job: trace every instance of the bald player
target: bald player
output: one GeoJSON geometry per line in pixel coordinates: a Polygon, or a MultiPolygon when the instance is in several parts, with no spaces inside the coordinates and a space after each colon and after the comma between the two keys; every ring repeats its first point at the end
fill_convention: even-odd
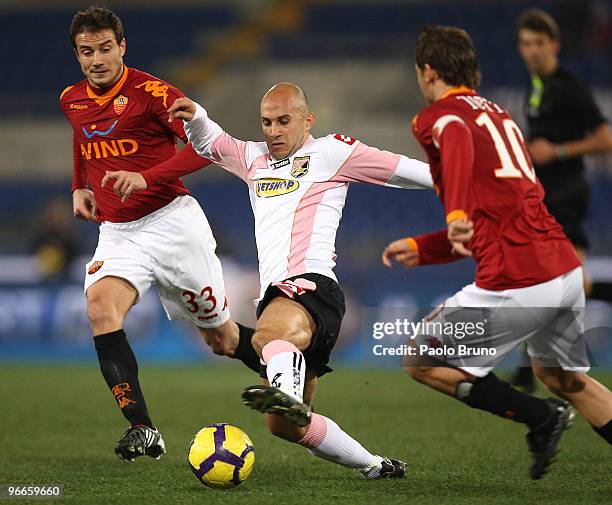
{"type": "Polygon", "coordinates": [[[405,463],[372,454],[330,419],[311,411],[318,377],[330,371],[328,364],[330,353],[336,342],[345,310],[344,297],[333,270],[335,263],[335,238],[350,182],[364,182],[394,187],[431,188],[432,182],[427,164],[400,155],[370,147],[347,135],[333,134],[314,139],[310,133],[315,120],[304,91],[294,83],[278,83],[267,92],[261,101],[261,121],[265,142],[245,141],[235,139],[209,118],[206,111],[199,105],[186,98],[176,100],[169,109],[169,121],[183,118],[185,130],[197,153],[208,158],[240,178],[248,185],[254,217],[261,287],[257,308],[258,321],[252,343],[262,360],[262,385],[248,387],[243,393],[244,403],[266,414],[269,429],[274,435],[306,447],[314,455],[357,470],[367,479],[405,476],[405,463]]]}

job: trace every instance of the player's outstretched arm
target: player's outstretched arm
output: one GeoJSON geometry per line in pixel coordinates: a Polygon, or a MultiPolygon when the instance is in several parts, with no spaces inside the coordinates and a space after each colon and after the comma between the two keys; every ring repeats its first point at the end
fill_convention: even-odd
{"type": "Polygon", "coordinates": [[[403,238],[389,243],[385,248],[382,254],[382,262],[386,267],[391,268],[393,260],[407,268],[416,267],[419,263],[419,255],[418,248],[413,238],[403,238]]]}
{"type": "Polygon", "coordinates": [[[350,137],[335,135],[332,142],[332,155],[336,155],[340,168],[334,179],[343,182],[362,182],[390,187],[410,189],[429,189],[433,187],[433,183],[428,163],[366,145],[360,142],[352,150],[347,158],[345,152],[348,148],[341,146],[343,142],[352,146],[356,141],[350,137]]]}
{"type": "Polygon", "coordinates": [[[195,152],[200,156],[208,159],[247,182],[248,176],[248,169],[246,161],[247,142],[236,139],[227,133],[214,121],[209,117],[207,112],[201,105],[186,98],[181,98],[176,100],[168,110],[169,120],[183,119],[185,133],[195,152]]]}
{"type": "MultiPolygon", "coordinates": [[[[442,264],[456,261],[472,254],[469,253],[464,255],[455,249],[454,243],[450,241],[448,229],[442,229],[437,231],[417,236],[400,239],[390,243],[383,252],[382,261],[387,267],[391,267],[392,260],[396,261],[407,268],[423,265],[442,264]]],[[[464,239],[471,236],[470,232],[461,227],[454,231],[453,237],[457,240],[457,238],[464,239]]]]}
{"type": "Polygon", "coordinates": [[[209,118],[205,109],[195,102],[185,97],[177,99],[168,109],[169,122],[181,118],[184,122],[184,130],[190,143],[192,144],[194,150],[201,156],[212,160],[223,166],[222,162],[226,153],[215,153],[219,156],[213,156],[213,144],[221,135],[225,133],[219,125],[209,118]]]}
{"type": "Polygon", "coordinates": [[[85,188],[74,189],[72,194],[73,200],[73,213],[75,217],[94,222],[98,222],[95,215],[96,211],[96,201],[93,192],[85,188]]]}
{"type": "Polygon", "coordinates": [[[416,159],[413,159],[403,155],[399,155],[400,160],[391,177],[386,181],[385,186],[390,187],[408,189],[433,189],[433,181],[431,175],[430,168],[428,164],[416,159]]]}

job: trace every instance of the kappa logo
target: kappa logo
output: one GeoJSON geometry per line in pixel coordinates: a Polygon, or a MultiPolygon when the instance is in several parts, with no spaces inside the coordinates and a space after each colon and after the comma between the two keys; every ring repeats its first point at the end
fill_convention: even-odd
{"type": "Polygon", "coordinates": [[[121,114],[127,106],[129,100],[127,96],[119,95],[113,102],[113,107],[116,114],[121,114]]]}
{"type": "Polygon", "coordinates": [[[135,88],[140,88],[144,86],[144,91],[151,94],[155,97],[159,97],[163,98],[164,107],[167,107],[167,100],[168,96],[167,92],[169,87],[165,85],[160,81],[149,80],[144,82],[139,85],[135,86],[135,88]]]}
{"type": "Polygon", "coordinates": [[[290,180],[270,178],[265,178],[257,181],[256,186],[256,193],[258,197],[267,198],[278,196],[290,193],[297,190],[299,187],[299,182],[290,180]]]}
{"type": "Polygon", "coordinates": [[[95,274],[95,273],[101,269],[104,263],[104,261],[96,261],[89,267],[88,272],[88,274],[91,275],[95,274]]]}
{"type": "Polygon", "coordinates": [[[283,167],[289,165],[290,161],[289,158],[285,158],[270,165],[273,171],[274,170],[275,170],[283,167]]]}
{"type": "Polygon", "coordinates": [[[296,178],[300,178],[308,173],[309,166],[310,156],[303,156],[294,158],[293,164],[291,172],[291,175],[296,178]]]}
{"type": "Polygon", "coordinates": [[[69,106],[70,109],[83,110],[88,108],[88,105],[83,104],[79,104],[71,103],[69,106]]]}

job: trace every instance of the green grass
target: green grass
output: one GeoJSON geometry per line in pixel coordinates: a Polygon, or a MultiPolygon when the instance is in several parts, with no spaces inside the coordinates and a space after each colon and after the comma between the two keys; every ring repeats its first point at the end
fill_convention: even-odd
{"type": "MultiPolygon", "coordinates": [[[[400,371],[339,370],[320,381],[316,403],[317,411],[327,414],[374,452],[409,461],[409,475],[406,480],[364,482],[354,472],[316,458],[303,449],[273,438],[265,430],[262,416],[241,405],[239,392],[254,379],[237,365],[220,368],[167,368],[141,367],[141,380],[152,416],[165,438],[168,454],[158,462],[144,457],[129,465],[118,461],[111,448],[126,426],[95,365],[86,367],[12,366],[0,365],[0,484],[64,484],[64,503],[161,504],[223,504],[227,503],[310,504],[323,503],[380,504],[575,504],[610,503],[612,492],[612,464],[610,449],[581,418],[563,438],[562,451],[551,473],[536,483],[527,478],[528,457],[522,426],[468,408],[411,381],[400,371]],[[250,480],[231,490],[208,490],[195,479],[186,465],[186,448],[197,429],[213,422],[228,422],[243,428],[254,441],[256,461],[250,480]]],[[[612,374],[598,376],[609,387],[612,383],[612,374]]],[[[28,503],[24,498],[6,503],[28,503]]]]}

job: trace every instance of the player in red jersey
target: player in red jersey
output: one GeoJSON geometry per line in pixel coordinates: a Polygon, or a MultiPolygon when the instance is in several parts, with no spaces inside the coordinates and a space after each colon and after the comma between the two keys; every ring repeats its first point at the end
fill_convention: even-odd
{"type": "Polygon", "coordinates": [[[176,98],[184,96],[178,89],[151,75],[125,66],[123,62],[126,47],[121,20],[109,9],[92,7],[75,15],[71,27],[71,39],[85,79],[63,91],[60,98],[61,107],[73,129],[74,174],[72,184],[74,215],[81,218],[101,223],[98,247],[86,268],[85,283],[87,310],[102,373],[122,412],[131,425],[116,444],[115,451],[121,459],[131,461],[144,454],[158,459],[165,451],[163,439],[151,421],[138,379],[138,366],[123,329],[124,317],[154,283],[169,319],[185,319],[194,324],[215,353],[240,359],[259,372],[259,359],[250,342],[254,330],[232,322],[227,305],[220,262],[215,254],[216,244],[204,213],[178,177],[206,166],[210,161],[200,157],[189,144],[179,152],[176,146],[177,137],[187,144],[187,138],[180,122],[169,123],[166,110],[176,98]]]}
{"type": "Polygon", "coordinates": [[[383,252],[383,262],[390,267],[392,258],[407,267],[453,261],[472,255],[477,263],[476,281],[453,296],[422,322],[427,326],[415,340],[412,356],[405,361],[407,371],[413,378],[443,393],[454,396],[473,407],[524,423],[529,427],[528,443],[534,459],[529,474],[536,480],[546,471],[555,453],[561,434],[571,423],[574,414],[570,402],[609,443],[612,439],[612,392],[587,375],[588,365],[582,331],[582,314],[584,295],[580,262],[558,223],[551,217],[542,201],[544,192],[537,179],[520,130],[504,108],[476,94],[480,75],[474,47],[468,34],[459,28],[431,26],[422,31],[417,45],[416,72],[422,93],[429,104],[413,121],[414,134],[427,153],[433,180],[446,212],[447,229],[425,235],[391,242],[383,252]],[[527,341],[535,372],[548,388],[565,400],[535,398],[518,391],[496,377],[491,370],[500,359],[523,341],[527,341]],[[448,335],[449,328],[462,328],[465,333],[448,335]],[[465,335],[468,322],[474,331],[465,335]]]}

